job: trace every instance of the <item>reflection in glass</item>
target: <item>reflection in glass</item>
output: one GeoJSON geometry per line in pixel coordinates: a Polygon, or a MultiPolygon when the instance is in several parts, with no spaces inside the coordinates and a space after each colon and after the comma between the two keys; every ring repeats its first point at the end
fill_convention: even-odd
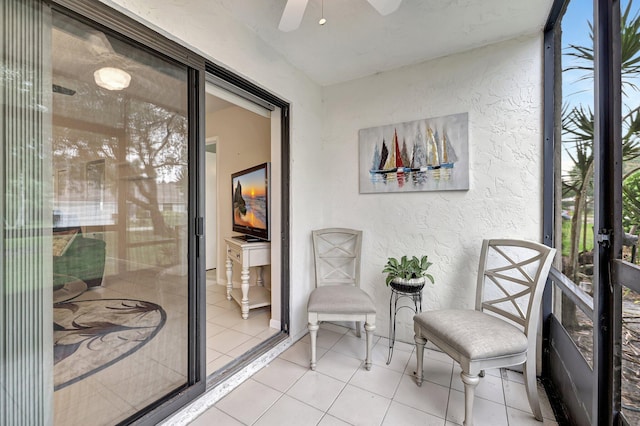
{"type": "Polygon", "coordinates": [[[187,383],[187,229],[188,186],[187,163],[187,69],[60,14],[55,14],[52,38],[53,98],[52,174],[53,186],[54,375],[56,424],[113,424],[121,421],[187,383]],[[128,77],[125,85],[116,72],[97,75],[96,71],[105,68],[121,69],[128,77]]]}

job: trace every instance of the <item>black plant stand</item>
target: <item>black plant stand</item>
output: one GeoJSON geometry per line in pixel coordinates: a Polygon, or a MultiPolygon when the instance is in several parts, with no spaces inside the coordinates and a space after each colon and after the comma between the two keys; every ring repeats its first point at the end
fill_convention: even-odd
{"type": "Polygon", "coordinates": [[[390,282],[391,292],[389,307],[389,318],[390,322],[389,329],[389,349],[388,358],[386,364],[389,365],[391,361],[393,353],[393,348],[395,343],[396,325],[396,316],[398,311],[403,308],[407,308],[411,310],[415,313],[422,312],[422,308],[421,304],[422,298],[422,290],[425,284],[419,285],[407,285],[390,282]],[[407,305],[398,306],[398,300],[403,298],[408,298],[413,301],[414,307],[407,305]]]}

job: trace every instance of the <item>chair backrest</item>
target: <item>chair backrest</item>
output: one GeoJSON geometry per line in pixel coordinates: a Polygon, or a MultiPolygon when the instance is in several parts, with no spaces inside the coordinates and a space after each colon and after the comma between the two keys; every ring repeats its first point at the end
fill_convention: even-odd
{"type": "Polygon", "coordinates": [[[491,312],[523,327],[525,332],[528,336],[530,331],[535,335],[540,315],[540,303],[547,278],[556,250],[538,243],[519,240],[496,239],[494,240],[484,240],[481,253],[476,300],[476,309],[491,312]]]}
{"type": "Polygon", "coordinates": [[[342,284],[360,286],[360,258],[362,239],[362,231],[343,228],[328,228],[312,231],[315,266],[316,287],[327,285],[337,285],[342,284]]]}

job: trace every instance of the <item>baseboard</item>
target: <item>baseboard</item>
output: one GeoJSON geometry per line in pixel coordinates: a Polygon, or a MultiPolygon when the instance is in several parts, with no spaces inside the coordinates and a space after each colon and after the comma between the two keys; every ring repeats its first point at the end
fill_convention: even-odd
{"type": "Polygon", "coordinates": [[[272,319],[270,319],[270,323],[269,324],[270,328],[275,328],[273,329],[281,330],[281,321],[272,319]]]}

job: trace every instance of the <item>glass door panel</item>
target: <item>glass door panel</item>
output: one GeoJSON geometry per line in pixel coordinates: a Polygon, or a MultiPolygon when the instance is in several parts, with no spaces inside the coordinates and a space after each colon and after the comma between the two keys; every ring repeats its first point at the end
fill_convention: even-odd
{"type": "Polygon", "coordinates": [[[52,39],[52,70],[53,90],[52,129],[53,235],[55,424],[113,424],[124,420],[173,391],[188,384],[188,282],[187,252],[188,234],[188,167],[187,68],[160,57],[63,14],[54,13],[52,39]]]}
{"type": "MultiPolygon", "coordinates": [[[[561,211],[557,219],[562,225],[561,249],[562,253],[562,272],[589,298],[593,297],[594,284],[593,280],[594,216],[594,199],[593,188],[594,166],[593,148],[594,134],[594,116],[593,41],[590,35],[590,29],[593,22],[593,4],[588,1],[570,1],[561,21],[562,58],[562,143],[561,166],[562,192],[561,211]]],[[[593,325],[590,319],[581,314],[567,297],[563,297],[561,308],[561,322],[588,360],[592,357],[592,343],[593,325]]]]}

